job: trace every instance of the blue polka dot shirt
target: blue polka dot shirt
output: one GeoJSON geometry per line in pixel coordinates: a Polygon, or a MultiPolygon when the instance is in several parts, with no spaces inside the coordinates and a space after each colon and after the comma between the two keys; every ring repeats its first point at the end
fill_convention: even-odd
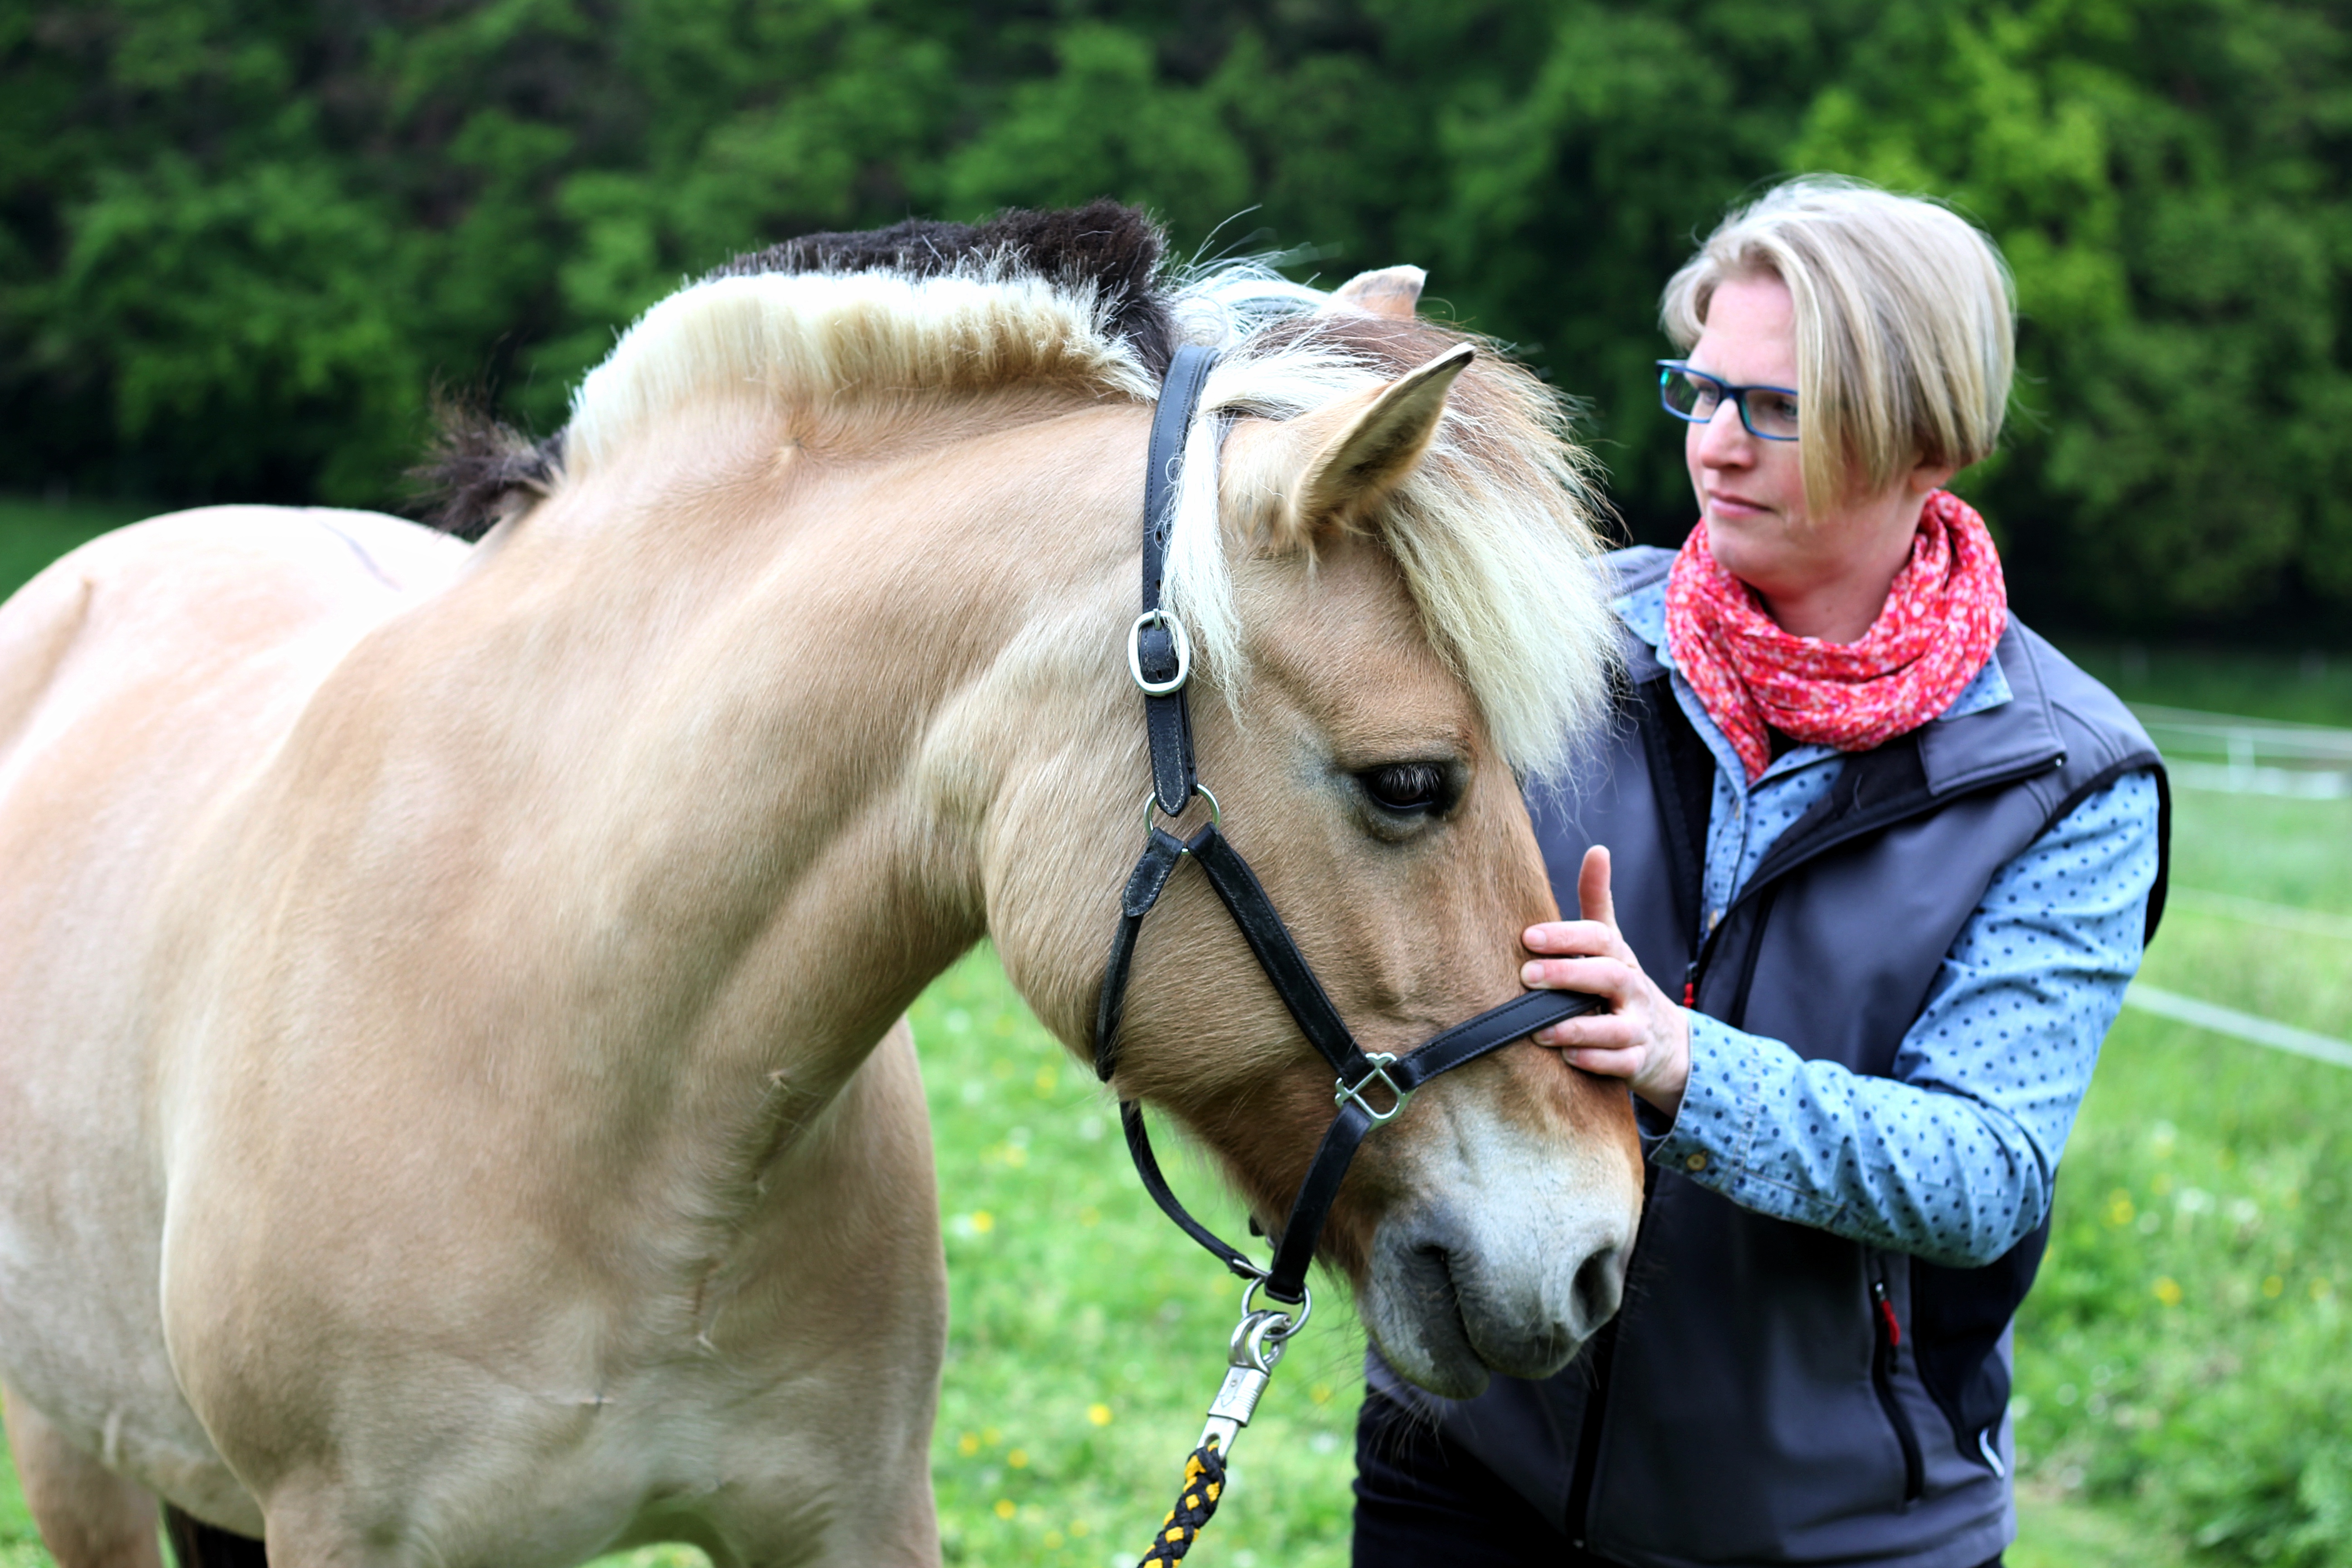
{"type": "MultiPolygon", "coordinates": [[[[1803,1058],[1788,1045],[1691,1013],[1691,1073],[1680,1110],[1669,1126],[1644,1107],[1643,1140],[1651,1157],[1753,1210],[1955,1267],[1994,1261],[2041,1224],[2050,1209],[2053,1173],[2105,1037],[2141,958],[2145,911],[2158,864],[2158,794],[2152,774],[2139,771],[2091,794],[1997,874],[1944,961],[1923,1011],[1901,1041],[1889,1079],[1803,1058]]],[[[1775,842],[1835,782],[1843,754],[1822,745],[1799,745],[1780,755],[1754,784],[1678,670],[1672,689],[1717,762],[1705,865],[1705,921],[1719,918],[1775,842]]],[[[1614,609],[1671,671],[1662,584],[1619,599],[1614,609]]],[[[2012,696],[1997,661],[1989,660],[1945,712],[1953,718],[2004,705],[2012,696]]]]}

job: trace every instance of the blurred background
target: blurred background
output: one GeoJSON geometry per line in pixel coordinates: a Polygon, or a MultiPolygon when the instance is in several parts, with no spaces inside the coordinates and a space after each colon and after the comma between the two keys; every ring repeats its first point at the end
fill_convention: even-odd
{"type": "MultiPolygon", "coordinates": [[[[1323,285],[1397,261],[1430,269],[1429,309],[1505,341],[1578,401],[1628,538],[1674,544],[1691,520],[1676,426],[1655,409],[1656,293],[1727,205],[1780,174],[1830,169],[1948,198],[1995,236],[2017,273],[2022,373],[2003,450],[1959,481],[2000,536],[2016,607],[2138,706],[2177,767],[2179,856],[2174,911],[2106,1055],[2061,1180],[2056,1244],[2020,1330],[2018,1426],[2026,1531],[2011,1563],[2352,1563],[2352,11],[2291,0],[0,0],[0,593],[86,536],[161,509],[226,499],[401,508],[436,387],[481,397],[539,434],[561,425],[570,388],[638,311],[730,254],[799,233],[1115,195],[1158,211],[1184,257],[1264,255],[1323,285]]],[[[940,1142],[957,1312],[936,1466],[950,1561],[1131,1562],[1215,1382],[1231,1293],[1136,1194],[1091,1083],[1037,1030],[984,952],[944,979],[918,1011],[940,1142]]],[[[1198,1563],[1342,1563],[1358,1337],[1334,1310],[1279,1380],[1198,1563]]],[[[47,1563],[0,1468],[0,1568],[47,1563]]]]}

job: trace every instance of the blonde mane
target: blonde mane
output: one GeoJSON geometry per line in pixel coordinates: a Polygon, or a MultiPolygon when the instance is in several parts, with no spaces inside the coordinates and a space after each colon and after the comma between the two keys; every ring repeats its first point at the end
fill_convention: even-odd
{"type": "Polygon", "coordinates": [[[920,279],[880,271],[719,276],[688,286],[652,307],[575,392],[564,447],[565,468],[584,475],[625,445],[688,405],[731,397],[781,403],[886,397],[916,390],[977,392],[1015,384],[1048,384],[1080,393],[1150,401],[1158,384],[1129,342],[1108,331],[1096,291],[1058,287],[1045,279],[992,264],[920,279]]]}
{"type": "MultiPolygon", "coordinates": [[[[1075,395],[1149,403],[1157,398],[1160,370],[1113,321],[1120,300],[1084,280],[1046,278],[1002,250],[922,277],[883,268],[721,275],[688,287],[651,308],[579,387],[563,440],[561,484],[583,481],[622,447],[688,406],[727,397],[804,405],[929,392],[974,393],[1016,384],[1065,386],[1075,395]]],[[[1434,446],[1373,521],[1418,604],[1433,644],[1479,701],[1498,747],[1521,772],[1553,773],[1604,709],[1617,654],[1597,559],[1599,503],[1557,395],[1489,346],[1458,383],[1434,446]]],[[[1217,432],[1231,416],[1286,419],[1391,380],[1465,337],[1444,327],[1316,310],[1328,297],[1246,264],[1195,274],[1157,298],[1176,339],[1221,348],[1189,437],[1163,596],[1187,625],[1207,677],[1234,695],[1248,674],[1231,575],[1232,552],[1253,547],[1222,525],[1215,489],[1217,432]]]]}

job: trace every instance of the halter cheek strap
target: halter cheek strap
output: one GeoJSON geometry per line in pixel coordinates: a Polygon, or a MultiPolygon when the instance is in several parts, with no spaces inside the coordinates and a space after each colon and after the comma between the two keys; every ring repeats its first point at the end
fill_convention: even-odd
{"type": "MultiPolygon", "coordinates": [[[[1154,825],[1122,894],[1121,912],[1099,992],[1095,1042],[1097,1071],[1106,1083],[1116,1074],[1124,999],[1140,926],[1182,859],[1198,864],[1302,1034],[1336,1072],[1335,1115],[1280,1231],[1273,1267],[1264,1270],[1189,1214],[1170,1187],[1151,1149],[1139,1103],[1121,1101],[1121,1121],[1139,1178],[1164,1213],[1235,1274],[1261,1283],[1269,1298],[1294,1306],[1306,1299],[1306,1279],[1321,1230],[1358,1148],[1371,1131],[1395,1118],[1422,1084],[1546,1026],[1599,1009],[1597,998],[1572,993],[1531,990],[1436,1035],[1403,1057],[1362,1052],[1250,868],[1213,820],[1182,841],[1154,825]]],[[[1154,782],[1149,806],[1174,818],[1199,792],[1185,694],[1192,661],[1184,628],[1161,607],[1160,595],[1183,445],[1215,355],[1213,351],[1187,345],[1171,361],[1150,433],[1143,534],[1142,611],[1130,631],[1128,653],[1131,675],[1143,692],[1154,782]]]]}
{"type": "Polygon", "coordinates": [[[1173,355],[1156,411],[1148,447],[1141,568],[1140,612],[1129,635],[1129,671],[1145,695],[1145,715],[1152,762],[1153,793],[1159,809],[1171,817],[1182,812],[1197,786],[1186,694],[1191,662],[1189,640],[1181,625],[1161,610],[1166,550],[1172,529],[1185,440],[1215,356],[1212,351],[1187,345],[1173,355]]]}

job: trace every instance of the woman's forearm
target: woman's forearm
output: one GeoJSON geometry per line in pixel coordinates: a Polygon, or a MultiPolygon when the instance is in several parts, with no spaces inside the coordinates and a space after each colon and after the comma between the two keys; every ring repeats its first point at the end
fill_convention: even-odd
{"type": "Polygon", "coordinates": [[[1791,1046],[1693,1016],[1689,1077],[1678,1116],[1650,1145],[1653,1158],[1751,1209],[1958,1267],[1990,1263],[2039,1225],[2048,1211],[2054,1169],[2105,1037],[2140,957],[2146,905],[2155,871],[2156,789],[2145,773],[2126,776],[2084,801],[1998,875],[1948,958],[1934,994],[1896,1050],[1894,1078],[1876,1079],[1803,1058],[1791,1046]]]}

